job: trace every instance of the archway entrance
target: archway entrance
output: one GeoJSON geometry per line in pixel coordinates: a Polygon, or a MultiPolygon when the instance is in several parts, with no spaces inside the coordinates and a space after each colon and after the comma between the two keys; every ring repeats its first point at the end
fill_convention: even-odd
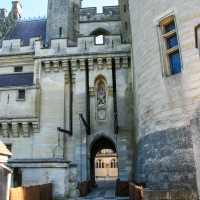
{"type": "Polygon", "coordinates": [[[117,178],[118,178],[118,170],[117,153],[115,145],[111,140],[105,137],[101,137],[101,138],[95,141],[92,145],[90,152],[90,178],[92,186],[93,187],[115,187],[115,183],[117,178]]]}

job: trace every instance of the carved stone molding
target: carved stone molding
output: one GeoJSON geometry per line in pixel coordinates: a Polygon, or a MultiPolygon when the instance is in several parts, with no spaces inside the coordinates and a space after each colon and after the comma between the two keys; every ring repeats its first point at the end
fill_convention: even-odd
{"type": "Polygon", "coordinates": [[[89,90],[89,94],[90,96],[94,96],[95,95],[95,91],[94,87],[90,87],[89,90]]]}
{"type": "Polygon", "coordinates": [[[93,59],[88,59],[88,62],[89,70],[94,70],[94,64],[93,59]]]}
{"type": "Polygon", "coordinates": [[[80,70],[85,70],[85,59],[80,59],[80,70]]]}
{"type": "Polygon", "coordinates": [[[123,57],[123,68],[128,68],[128,57],[123,57]]]}
{"type": "Polygon", "coordinates": [[[98,69],[103,69],[103,59],[101,58],[97,58],[97,61],[98,69]]]}
{"type": "Polygon", "coordinates": [[[96,116],[97,122],[104,122],[108,120],[107,108],[105,107],[99,107],[101,108],[97,108],[97,111],[96,116]]]}
{"type": "Polygon", "coordinates": [[[112,69],[112,58],[106,58],[107,65],[107,69],[112,69]]]}

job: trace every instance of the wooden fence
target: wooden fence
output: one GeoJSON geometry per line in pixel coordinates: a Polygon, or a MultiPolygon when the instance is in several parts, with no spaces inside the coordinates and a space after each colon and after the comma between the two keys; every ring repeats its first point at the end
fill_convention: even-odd
{"type": "Polygon", "coordinates": [[[52,200],[52,192],[53,186],[51,182],[50,184],[40,185],[27,187],[11,188],[10,191],[10,200],[52,200]]]}

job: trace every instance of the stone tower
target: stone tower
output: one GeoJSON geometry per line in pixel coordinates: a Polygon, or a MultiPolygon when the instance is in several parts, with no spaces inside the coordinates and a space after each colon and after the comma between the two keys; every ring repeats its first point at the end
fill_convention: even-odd
{"type": "Polygon", "coordinates": [[[120,15],[121,19],[121,23],[122,39],[123,43],[129,43],[130,41],[130,18],[129,5],[129,1],[127,0],[119,0],[120,15]]]}
{"type": "Polygon", "coordinates": [[[48,2],[47,15],[47,25],[46,42],[49,42],[51,39],[56,38],[63,38],[63,37],[67,38],[72,41],[75,41],[77,33],[79,32],[78,27],[79,13],[80,3],[81,5],[80,0],[49,0],[48,2]]]}
{"type": "Polygon", "coordinates": [[[196,189],[196,178],[199,182],[196,172],[199,177],[199,160],[197,158],[199,154],[199,148],[196,147],[199,142],[196,138],[199,138],[197,129],[198,125],[198,116],[200,101],[199,68],[200,66],[198,49],[195,46],[195,40],[197,44],[197,38],[195,39],[195,27],[198,27],[200,19],[199,13],[200,9],[200,5],[199,1],[191,1],[188,9],[188,1],[183,0],[155,1],[151,0],[142,4],[140,0],[129,1],[130,5],[133,59],[132,62],[135,86],[134,90],[137,125],[136,135],[137,139],[138,156],[136,166],[136,180],[139,182],[145,182],[149,188],[156,189],[196,189]],[[174,39],[175,43],[170,43],[174,39]],[[175,58],[177,62],[174,62],[175,58]]]}

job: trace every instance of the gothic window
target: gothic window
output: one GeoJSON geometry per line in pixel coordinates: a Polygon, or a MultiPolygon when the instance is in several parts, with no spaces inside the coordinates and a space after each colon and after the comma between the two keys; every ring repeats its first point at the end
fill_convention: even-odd
{"type": "Polygon", "coordinates": [[[117,168],[117,160],[116,159],[112,159],[111,162],[111,168],[117,168]]]}
{"type": "Polygon", "coordinates": [[[96,161],[96,168],[104,168],[104,162],[100,159],[96,161]]]}
{"type": "Polygon", "coordinates": [[[177,32],[176,21],[175,23],[175,19],[172,14],[171,16],[168,17],[158,22],[158,26],[161,37],[160,38],[160,46],[164,48],[162,49],[161,50],[161,55],[163,62],[163,72],[164,76],[171,76],[176,74],[181,73],[182,66],[181,59],[179,43],[177,32]]]}

